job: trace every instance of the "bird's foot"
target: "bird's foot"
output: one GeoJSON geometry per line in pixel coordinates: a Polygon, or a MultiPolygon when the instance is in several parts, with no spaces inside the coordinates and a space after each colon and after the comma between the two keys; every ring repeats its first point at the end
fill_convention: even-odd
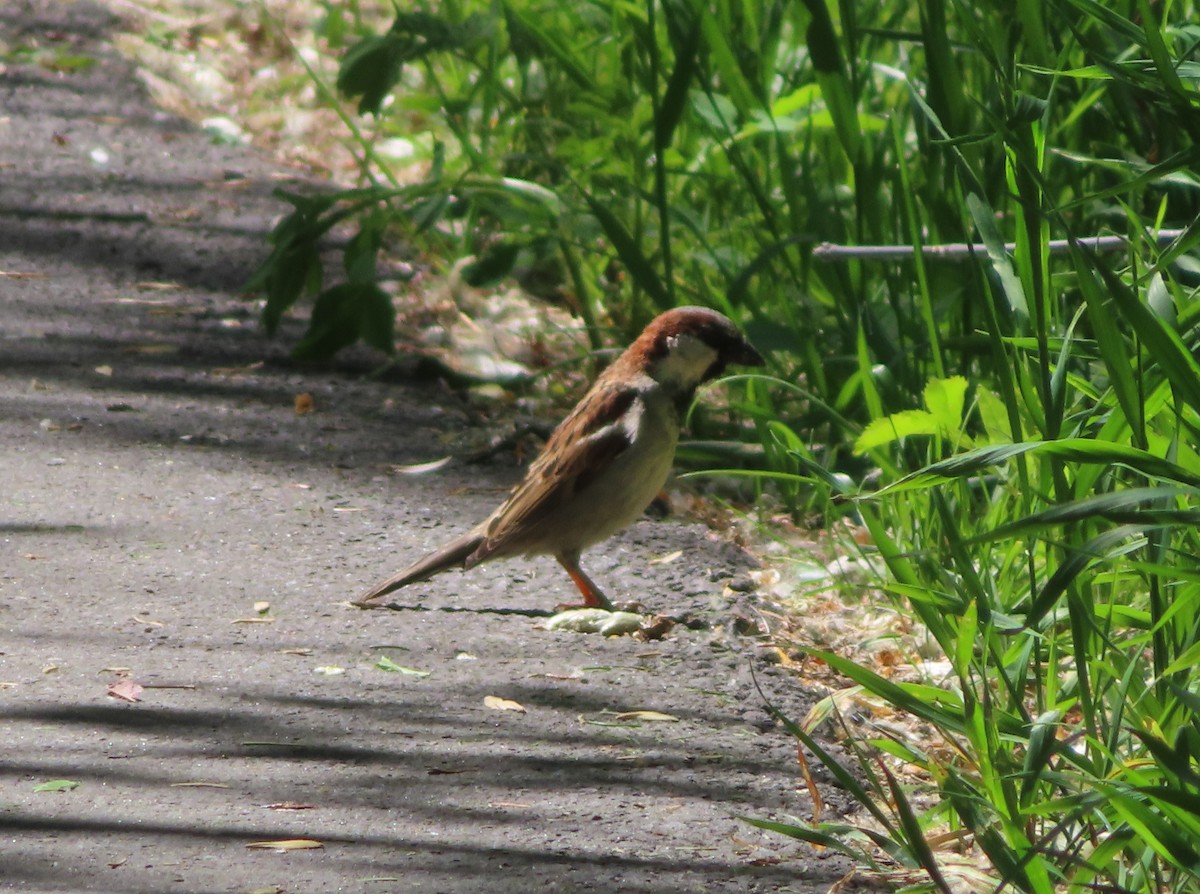
{"type": "Polygon", "coordinates": [[[646,610],[645,606],[636,600],[614,603],[605,597],[601,597],[600,599],[592,602],[572,603],[560,603],[555,606],[554,611],[560,613],[565,611],[589,609],[601,610],[609,612],[623,612],[645,614],[646,610]]]}

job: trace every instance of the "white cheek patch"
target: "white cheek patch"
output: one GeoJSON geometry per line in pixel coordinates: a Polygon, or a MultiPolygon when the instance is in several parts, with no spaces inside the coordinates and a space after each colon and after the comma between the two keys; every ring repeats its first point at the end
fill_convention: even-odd
{"type": "Polygon", "coordinates": [[[667,338],[667,354],[658,364],[654,376],[659,382],[676,384],[686,388],[694,387],[702,381],[704,375],[717,359],[719,353],[706,343],[688,334],[681,334],[667,338]]]}

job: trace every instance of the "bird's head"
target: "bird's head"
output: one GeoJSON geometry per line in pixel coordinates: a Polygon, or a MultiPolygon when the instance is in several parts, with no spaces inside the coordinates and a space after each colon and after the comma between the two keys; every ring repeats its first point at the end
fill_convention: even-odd
{"type": "Polygon", "coordinates": [[[765,360],[745,339],[730,319],[709,308],[691,306],[673,309],[655,317],[626,353],[633,354],[650,377],[689,399],[698,386],[722,374],[728,365],[762,366],[765,360]]]}

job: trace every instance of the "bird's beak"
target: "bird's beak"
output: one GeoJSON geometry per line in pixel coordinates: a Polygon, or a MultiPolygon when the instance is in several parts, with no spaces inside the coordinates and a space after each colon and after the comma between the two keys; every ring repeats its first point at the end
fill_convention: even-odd
{"type": "Polygon", "coordinates": [[[735,346],[728,358],[728,362],[738,365],[756,367],[765,365],[765,360],[761,354],[752,346],[747,341],[742,341],[740,345],[735,346]]]}

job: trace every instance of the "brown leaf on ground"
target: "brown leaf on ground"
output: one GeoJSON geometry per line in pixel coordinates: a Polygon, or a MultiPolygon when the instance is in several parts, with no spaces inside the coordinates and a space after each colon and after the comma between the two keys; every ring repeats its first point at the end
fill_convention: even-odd
{"type": "Polygon", "coordinates": [[[667,616],[655,615],[642,622],[641,627],[632,635],[635,639],[646,642],[661,640],[675,627],[675,621],[667,616]]]}
{"type": "Polygon", "coordinates": [[[131,703],[140,702],[144,687],[127,677],[110,684],[107,688],[106,696],[131,703]]]}
{"type": "Polygon", "coordinates": [[[272,850],[283,853],[300,850],[320,849],[324,847],[322,842],[310,839],[285,839],[270,841],[259,841],[248,843],[245,848],[252,849],[272,850]]]}
{"type": "Polygon", "coordinates": [[[525,714],[528,710],[520,703],[510,700],[490,695],[485,697],[484,702],[485,707],[494,710],[507,711],[525,714]]]}
{"type": "Polygon", "coordinates": [[[679,718],[665,713],[649,710],[640,710],[636,711],[624,712],[617,715],[615,719],[620,722],[638,721],[643,722],[679,722],[679,718]]]}

